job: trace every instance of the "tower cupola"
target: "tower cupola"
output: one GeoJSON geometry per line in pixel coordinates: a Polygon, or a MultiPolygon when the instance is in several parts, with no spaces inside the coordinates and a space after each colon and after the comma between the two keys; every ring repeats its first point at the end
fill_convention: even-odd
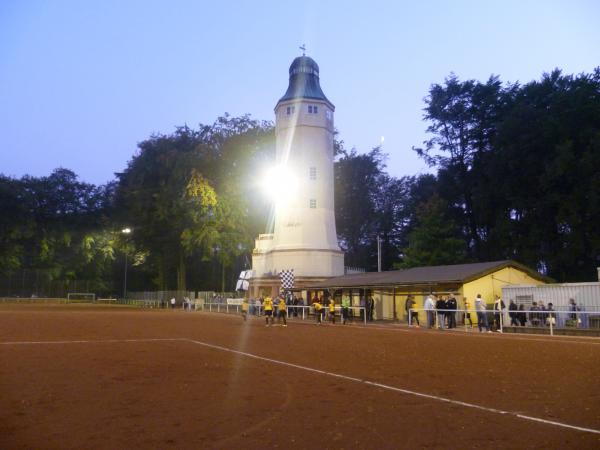
{"type": "Polygon", "coordinates": [[[327,98],[320,87],[319,78],[319,66],[313,59],[307,56],[301,56],[294,59],[289,69],[289,85],[286,92],[283,97],[279,99],[277,105],[282,102],[298,99],[307,99],[324,101],[334,110],[334,106],[327,98]]]}

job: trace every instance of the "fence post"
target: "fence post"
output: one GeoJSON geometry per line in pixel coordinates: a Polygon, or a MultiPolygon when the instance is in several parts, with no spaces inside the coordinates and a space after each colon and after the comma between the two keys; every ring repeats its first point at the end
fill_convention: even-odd
{"type": "Polygon", "coordinates": [[[501,308],[500,311],[499,318],[500,332],[503,333],[503,312],[501,308]]]}
{"type": "Polygon", "coordinates": [[[367,324],[367,317],[366,308],[364,307],[362,307],[363,311],[364,323],[365,327],[367,324]]]}
{"type": "Polygon", "coordinates": [[[553,321],[554,319],[551,312],[549,316],[550,331],[550,335],[553,336],[553,321]]]}

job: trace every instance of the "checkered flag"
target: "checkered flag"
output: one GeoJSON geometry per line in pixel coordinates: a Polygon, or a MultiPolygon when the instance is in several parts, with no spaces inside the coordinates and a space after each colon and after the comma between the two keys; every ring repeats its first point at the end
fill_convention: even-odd
{"type": "Polygon", "coordinates": [[[290,270],[283,270],[280,272],[281,288],[284,290],[288,290],[293,289],[294,285],[294,273],[293,269],[288,269],[290,270]]]}

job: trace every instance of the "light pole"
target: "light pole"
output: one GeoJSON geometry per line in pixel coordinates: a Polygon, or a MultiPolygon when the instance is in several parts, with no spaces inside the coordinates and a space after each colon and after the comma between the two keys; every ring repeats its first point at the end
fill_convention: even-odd
{"type": "Polygon", "coordinates": [[[378,272],[380,272],[382,271],[381,248],[381,239],[379,235],[377,235],[377,248],[378,268],[378,272]]]}
{"type": "MultiPolygon", "coordinates": [[[[125,248],[125,260],[124,277],[124,281],[123,296],[124,300],[126,298],[127,280],[127,251],[125,248]]],[[[128,227],[127,227],[121,230],[121,232],[126,235],[130,234],[132,230],[128,227]]]]}

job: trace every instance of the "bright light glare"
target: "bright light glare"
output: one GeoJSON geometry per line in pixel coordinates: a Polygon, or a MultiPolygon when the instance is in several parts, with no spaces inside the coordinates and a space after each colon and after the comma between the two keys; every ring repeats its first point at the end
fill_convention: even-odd
{"type": "Polygon", "coordinates": [[[285,166],[277,166],[267,170],[262,180],[262,188],[264,195],[279,206],[279,207],[288,205],[296,196],[298,189],[298,181],[294,173],[285,166]]]}
{"type": "Polygon", "coordinates": [[[127,227],[127,228],[122,229],[122,233],[127,234],[131,233],[131,228],[127,227]]]}

